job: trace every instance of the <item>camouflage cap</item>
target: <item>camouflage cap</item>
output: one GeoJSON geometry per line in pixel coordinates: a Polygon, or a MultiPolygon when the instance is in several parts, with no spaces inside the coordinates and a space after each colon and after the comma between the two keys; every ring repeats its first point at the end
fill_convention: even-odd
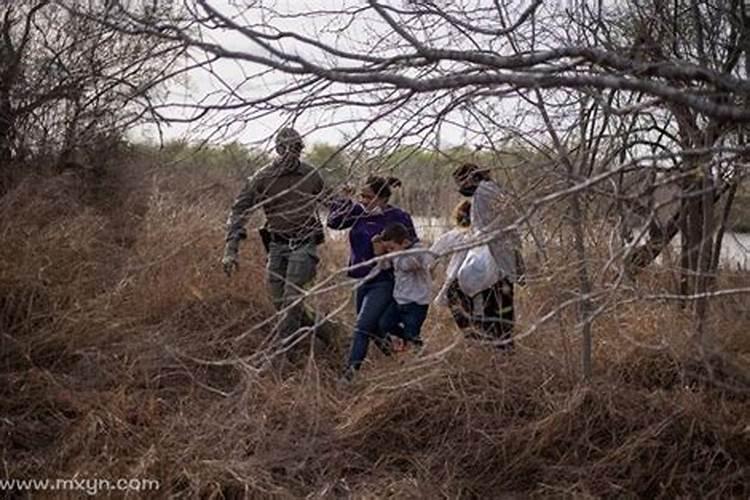
{"type": "Polygon", "coordinates": [[[281,146],[285,147],[293,145],[301,146],[303,143],[301,135],[293,128],[282,128],[277,134],[275,138],[276,146],[281,146]]]}

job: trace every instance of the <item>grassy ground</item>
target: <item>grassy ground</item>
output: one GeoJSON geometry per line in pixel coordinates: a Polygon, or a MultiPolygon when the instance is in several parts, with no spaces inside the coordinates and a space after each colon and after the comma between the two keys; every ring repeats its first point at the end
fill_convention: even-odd
{"type": "MultiPolygon", "coordinates": [[[[713,304],[710,332],[724,356],[698,357],[691,336],[691,315],[674,305],[647,301],[619,303],[594,320],[594,381],[579,384],[579,344],[572,312],[567,308],[526,337],[519,334],[517,354],[510,358],[464,342],[443,310],[433,310],[426,326],[427,356],[418,360],[408,353],[388,360],[374,352],[355,384],[341,387],[336,381],[348,344],[351,308],[337,318],[340,329],[333,353],[303,345],[298,361],[279,363],[265,373],[255,370],[258,349],[269,326],[259,326],[273,312],[263,287],[263,261],[259,242],[251,238],[242,248],[241,273],[229,280],[219,270],[225,212],[238,186],[217,175],[131,167],[92,180],[79,173],[26,179],[0,200],[0,348],[0,436],[5,478],[149,478],[161,481],[158,492],[130,492],[131,497],[272,498],[344,498],[695,497],[750,497],[750,405],[748,380],[750,304],[744,297],[729,297],[713,304]]],[[[518,294],[520,332],[570,297],[574,279],[562,260],[556,266],[536,266],[537,278],[518,294]]],[[[345,261],[345,248],[337,242],[324,248],[321,277],[327,277],[345,261]]],[[[660,292],[670,276],[658,268],[639,280],[638,294],[660,292]]],[[[315,299],[318,310],[329,311],[349,299],[350,290],[338,287],[315,299]]],[[[721,286],[749,286],[747,275],[723,275],[721,286]]],[[[597,289],[606,287],[605,276],[597,276],[597,289]]],[[[613,299],[634,296],[618,290],[613,299]]]]}

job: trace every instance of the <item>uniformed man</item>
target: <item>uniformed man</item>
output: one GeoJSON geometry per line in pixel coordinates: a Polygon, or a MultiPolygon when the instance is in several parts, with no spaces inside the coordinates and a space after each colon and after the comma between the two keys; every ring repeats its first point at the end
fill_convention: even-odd
{"type": "Polygon", "coordinates": [[[319,259],[316,247],[323,242],[323,229],[317,211],[325,189],[323,180],[317,170],[300,159],[304,145],[300,134],[292,128],[284,128],[279,131],[275,139],[275,147],[278,157],[269,165],[250,177],[232,206],[227,223],[226,245],[222,262],[224,270],[230,276],[238,266],[238,251],[240,241],[248,236],[245,227],[249,215],[257,208],[263,208],[266,222],[261,234],[268,253],[267,266],[267,279],[273,303],[277,310],[284,311],[277,330],[283,339],[289,339],[306,321],[305,307],[299,299],[304,293],[304,288],[313,281],[319,259]]]}

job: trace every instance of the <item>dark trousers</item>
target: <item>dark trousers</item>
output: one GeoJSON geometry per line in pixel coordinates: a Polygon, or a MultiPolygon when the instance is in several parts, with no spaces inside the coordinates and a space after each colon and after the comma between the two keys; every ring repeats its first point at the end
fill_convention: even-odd
{"type": "Polygon", "coordinates": [[[422,326],[427,316],[429,306],[412,302],[404,304],[399,304],[394,301],[387,310],[381,323],[381,328],[386,332],[407,341],[420,345],[422,344],[421,333],[422,326]]]}
{"type": "Polygon", "coordinates": [[[513,292],[513,283],[506,279],[501,279],[497,284],[474,297],[469,297],[461,291],[457,281],[453,281],[449,287],[447,294],[449,305],[454,320],[459,328],[465,331],[473,330],[468,336],[482,340],[491,341],[500,349],[513,349],[512,332],[514,323],[513,292]]]}
{"type": "Polygon", "coordinates": [[[352,345],[348,364],[348,368],[359,369],[367,354],[369,343],[372,338],[377,342],[384,342],[385,335],[380,326],[383,317],[393,300],[392,296],[394,283],[391,275],[390,279],[378,279],[374,281],[362,283],[356,290],[356,306],[357,316],[354,329],[352,345]]]}
{"type": "Polygon", "coordinates": [[[304,304],[299,300],[305,293],[305,287],[314,281],[319,260],[316,245],[312,242],[296,247],[281,243],[271,242],[269,245],[267,267],[267,278],[272,300],[276,309],[286,311],[280,321],[278,328],[281,338],[287,338],[293,336],[301,327],[312,321],[306,317],[304,304]]]}

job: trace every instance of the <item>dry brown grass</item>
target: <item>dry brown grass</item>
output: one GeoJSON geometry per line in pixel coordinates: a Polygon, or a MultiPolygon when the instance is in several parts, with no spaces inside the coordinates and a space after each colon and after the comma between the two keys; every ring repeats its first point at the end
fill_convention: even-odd
{"type": "MultiPolygon", "coordinates": [[[[577,383],[579,343],[569,309],[518,343],[517,353],[509,359],[458,339],[445,311],[433,311],[425,328],[429,355],[420,361],[406,355],[386,360],[374,353],[355,384],[341,387],[335,382],[349,334],[341,330],[337,354],[318,353],[259,374],[240,361],[253,355],[268,328],[251,329],[273,313],[265,294],[259,244],[253,238],[243,246],[241,274],[229,280],[218,270],[225,212],[237,186],[209,173],[177,173],[128,167],[93,189],[72,175],[26,180],[0,200],[0,326],[2,333],[0,406],[4,476],[11,478],[153,478],[162,484],[150,497],[253,498],[404,498],[634,497],[747,497],[750,493],[750,444],[748,384],[741,367],[749,354],[747,298],[729,297],[714,305],[712,330],[733,361],[697,358],[691,336],[691,317],[677,306],[647,301],[615,307],[595,319],[595,380],[586,386],[577,383]]],[[[562,264],[550,275],[547,269],[519,295],[519,330],[567,298],[576,277],[562,264]]],[[[343,247],[332,243],[323,251],[322,275],[333,271],[344,259],[343,247]]],[[[640,294],[662,290],[669,281],[657,274],[642,279],[640,294]]],[[[349,291],[342,288],[319,300],[325,310],[349,298],[349,291]]],[[[722,278],[726,286],[747,286],[748,276],[732,275],[722,278]]],[[[352,316],[338,318],[345,328],[352,316]]]]}

